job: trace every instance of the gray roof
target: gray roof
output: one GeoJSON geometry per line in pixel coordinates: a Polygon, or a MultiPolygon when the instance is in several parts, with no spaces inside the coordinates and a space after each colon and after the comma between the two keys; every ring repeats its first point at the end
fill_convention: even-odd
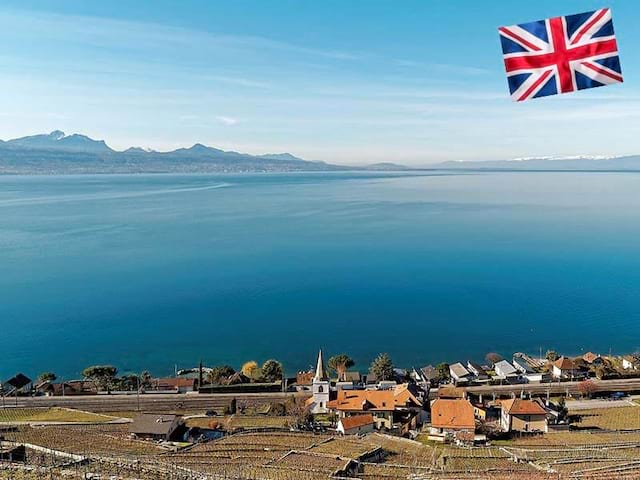
{"type": "Polygon", "coordinates": [[[475,362],[469,361],[468,360],[467,365],[468,369],[480,377],[487,377],[487,374],[484,368],[479,364],[475,362]]]}
{"type": "Polygon", "coordinates": [[[453,377],[454,375],[459,378],[460,378],[471,375],[470,374],[470,372],[466,369],[462,363],[458,362],[451,365],[450,366],[450,371],[453,377]]]}
{"type": "Polygon", "coordinates": [[[427,380],[433,380],[437,379],[439,375],[437,370],[431,365],[426,366],[420,369],[421,372],[427,380]]]}
{"type": "Polygon", "coordinates": [[[516,374],[517,372],[513,365],[505,360],[502,360],[494,364],[494,369],[497,370],[499,369],[502,375],[507,375],[516,374]]]}
{"type": "Polygon", "coordinates": [[[130,432],[137,434],[164,435],[168,435],[173,431],[177,415],[142,414],[135,417],[130,425],[130,432]]]}
{"type": "Polygon", "coordinates": [[[525,360],[519,357],[514,357],[513,360],[513,364],[515,368],[523,372],[524,373],[533,373],[534,371],[525,360]]]}

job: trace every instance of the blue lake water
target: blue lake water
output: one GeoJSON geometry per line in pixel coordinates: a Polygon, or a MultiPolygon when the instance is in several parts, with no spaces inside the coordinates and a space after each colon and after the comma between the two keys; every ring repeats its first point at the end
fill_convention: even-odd
{"type": "Polygon", "coordinates": [[[48,369],[71,378],[89,364],[112,363],[125,372],[148,368],[159,375],[199,362],[240,364],[247,359],[279,358],[290,373],[311,365],[320,346],[329,354],[349,352],[363,370],[378,352],[387,351],[400,366],[483,358],[486,352],[538,351],[553,348],[569,353],[588,351],[623,353],[640,348],[640,174],[631,173],[516,173],[392,174],[337,173],[317,174],[0,177],[0,375],[3,379],[19,370],[32,375],[48,369]]]}

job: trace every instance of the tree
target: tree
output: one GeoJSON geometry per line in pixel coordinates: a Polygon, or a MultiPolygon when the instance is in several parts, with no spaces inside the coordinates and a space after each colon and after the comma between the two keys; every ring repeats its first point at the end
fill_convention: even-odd
{"type": "Polygon", "coordinates": [[[597,387],[595,383],[591,380],[587,379],[588,380],[584,380],[579,383],[578,388],[580,392],[583,397],[591,397],[591,395],[597,391],[597,387]]]}
{"type": "Polygon", "coordinates": [[[284,372],[283,367],[281,363],[273,359],[268,359],[270,360],[265,361],[262,367],[262,376],[266,382],[272,382],[281,381],[284,376],[284,372]]]}
{"type": "Polygon", "coordinates": [[[435,368],[437,372],[438,376],[438,380],[440,384],[441,383],[449,380],[450,379],[450,375],[449,364],[445,363],[439,363],[435,368]]]}
{"type": "Polygon", "coordinates": [[[241,373],[247,377],[253,380],[257,379],[260,375],[258,363],[252,360],[247,362],[242,365],[241,369],[241,373]]]}
{"type": "Polygon", "coordinates": [[[340,354],[330,358],[328,362],[328,367],[336,373],[339,381],[344,381],[346,378],[346,371],[351,367],[355,365],[355,363],[348,355],[344,354],[340,354]]]}
{"type": "Polygon", "coordinates": [[[40,383],[49,382],[54,382],[57,378],[56,374],[52,372],[44,372],[39,375],[38,380],[40,383]]]}
{"type": "Polygon", "coordinates": [[[302,428],[312,422],[313,418],[309,408],[306,404],[305,398],[301,397],[289,397],[285,405],[287,415],[291,417],[290,425],[288,426],[298,429],[302,428]]]}
{"type": "Polygon", "coordinates": [[[545,357],[549,362],[554,362],[559,359],[559,354],[554,350],[548,350],[545,357]]]}
{"type": "Polygon", "coordinates": [[[146,389],[151,388],[152,384],[152,377],[150,372],[146,370],[141,373],[140,380],[140,386],[142,389],[146,389]]]}
{"type": "Polygon", "coordinates": [[[370,367],[370,371],[376,376],[378,380],[388,380],[392,378],[394,373],[393,370],[393,364],[390,357],[387,353],[381,353],[372,363],[370,367]]]}
{"type": "Polygon", "coordinates": [[[492,365],[501,361],[504,358],[499,354],[494,352],[490,352],[485,355],[485,360],[492,365]]]}
{"type": "Polygon", "coordinates": [[[220,366],[216,366],[212,368],[208,375],[209,382],[215,384],[219,384],[223,382],[226,378],[230,377],[236,373],[232,367],[228,365],[222,365],[220,366]]]}
{"type": "Polygon", "coordinates": [[[564,397],[561,397],[558,403],[558,422],[562,422],[568,418],[568,409],[566,406],[566,401],[564,397]]]}
{"type": "Polygon", "coordinates": [[[115,387],[116,385],[118,389],[126,391],[133,391],[137,389],[141,382],[139,376],[135,374],[128,374],[130,375],[125,375],[118,379],[114,379],[113,384],[115,387]]]}
{"type": "Polygon", "coordinates": [[[226,415],[232,415],[236,414],[237,410],[237,401],[235,397],[233,397],[227,406],[224,407],[223,413],[226,415]]]}
{"type": "Polygon", "coordinates": [[[98,365],[96,366],[91,366],[86,368],[82,371],[82,375],[85,379],[93,381],[98,390],[108,390],[112,388],[117,374],[117,368],[109,365],[98,365]]]}

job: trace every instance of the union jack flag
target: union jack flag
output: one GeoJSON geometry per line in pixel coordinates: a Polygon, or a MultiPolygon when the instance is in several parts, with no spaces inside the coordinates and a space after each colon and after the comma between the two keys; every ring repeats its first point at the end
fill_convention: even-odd
{"type": "Polygon", "coordinates": [[[610,8],[605,8],[600,10],[499,28],[505,66],[512,100],[518,101],[602,86],[623,81],[610,8]]]}

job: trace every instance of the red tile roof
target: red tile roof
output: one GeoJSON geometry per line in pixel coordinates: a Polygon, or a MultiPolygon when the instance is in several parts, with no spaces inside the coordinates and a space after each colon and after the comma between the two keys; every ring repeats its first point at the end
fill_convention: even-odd
{"type": "Polygon", "coordinates": [[[554,362],[554,366],[555,366],[561,370],[571,370],[575,369],[575,366],[572,360],[566,357],[562,356],[554,362]]]}
{"type": "Polygon", "coordinates": [[[472,404],[467,399],[450,399],[438,398],[431,404],[431,423],[433,427],[449,429],[475,429],[474,410],[472,404]]]}
{"type": "Polygon", "coordinates": [[[531,400],[515,399],[511,399],[502,402],[502,408],[510,415],[546,415],[546,412],[539,403],[535,402],[531,400]]]}
{"type": "Polygon", "coordinates": [[[373,424],[375,423],[372,414],[365,414],[361,415],[357,415],[343,418],[340,421],[344,430],[349,430],[360,427],[373,424]]]}
{"type": "Polygon", "coordinates": [[[409,406],[421,406],[421,402],[416,398],[406,385],[399,385],[391,390],[338,390],[336,399],[328,402],[327,408],[343,411],[392,411],[397,408],[401,408],[409,406]]]}

